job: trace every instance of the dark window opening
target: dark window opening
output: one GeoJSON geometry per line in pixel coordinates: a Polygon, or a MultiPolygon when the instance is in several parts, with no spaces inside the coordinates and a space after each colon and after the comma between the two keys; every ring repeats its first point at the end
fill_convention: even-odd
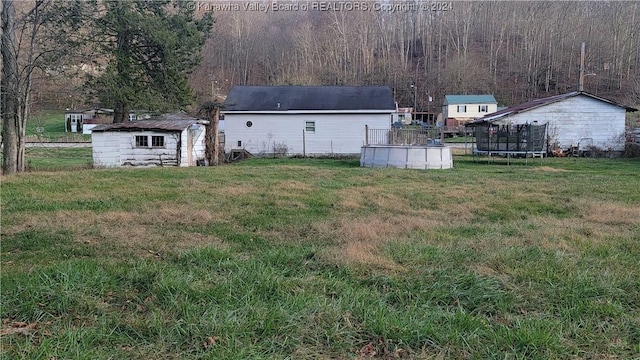
{"type": "Polygon", "coordinates": [[[135,136],[135,141],[136,147],[148,147],[148,137],[146,136],[135,136]]]}
{"type": "Polygon", "coordinates": [[[165,145],[164,140],[164,136],[152,136],[152,147],[164,147],[165,145]]]}

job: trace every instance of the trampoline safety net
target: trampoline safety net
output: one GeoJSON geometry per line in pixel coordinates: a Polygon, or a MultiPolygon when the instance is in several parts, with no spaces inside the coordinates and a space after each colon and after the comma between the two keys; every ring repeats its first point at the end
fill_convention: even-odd
{"type": "Polygon", "coordinates": [[[502,152],[538,152],[543,151],[545,142],[546,132],[546,124],[540,125],[527,124],[517,125],[479,124],[475,126],[476,147],[479,151],[502,152]]]}

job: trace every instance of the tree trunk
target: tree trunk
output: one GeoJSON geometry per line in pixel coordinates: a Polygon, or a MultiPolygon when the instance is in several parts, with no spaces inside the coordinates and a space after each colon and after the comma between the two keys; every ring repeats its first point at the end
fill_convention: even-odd
{"type": "Polygon", "coordinates": [[[212,165],[219,165],[219,152],[220,148],[219,137],[219,122],[220,108],[216,107],[214,112],[212,128],[213,128],[213,159],[212,165]]]}
{"type": "Polygon", "coordinates": [[[130,112],[128,105],[123,102],[119,101],[115,102],[114,113],[113,123],[121,123],[125,122],[129,120],[129,110],[130,112]]]}
{"type": "Polygon", "coordinates": [[[12,174],[19,171],[18,164],[18,159],[19,153],[18,148],[18,134],[20,118],[19,117],[18,97],[17,60],[14,50],[15,42],[15,31],[14,27],[15,11],[13,0],[4,0],[2,8],[2,41],[1,45],[2,61],[3,61],[1,83],[2,122],[3,128],[2,134],[3,150],[3,161],[2,168],[4,174],[12,174]]]}

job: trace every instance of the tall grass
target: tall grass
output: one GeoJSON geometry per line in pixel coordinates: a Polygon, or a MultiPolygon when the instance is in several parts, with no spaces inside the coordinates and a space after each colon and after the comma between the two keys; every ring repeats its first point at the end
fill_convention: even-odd
{"type": "Polygon", "coordinates": [[[25,174],[2,178],[1,347],[3,358],[173,358],[177,359],[316,358],[520,358],[525,359],[630,358],[640,357],[640,192],[637,185],[638,160],[553,159],[512,165],[477,163],[460,158],[452,172],[358,168],[357,160],[320,160],[298,159],[256,160],[214,168],[103,170],[25,174]]]}

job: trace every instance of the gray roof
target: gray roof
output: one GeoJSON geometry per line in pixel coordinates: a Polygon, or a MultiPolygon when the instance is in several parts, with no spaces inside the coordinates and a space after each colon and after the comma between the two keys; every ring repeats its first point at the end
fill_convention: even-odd
{"type": "Polygon", "coordinates": [[[225,112],[240,111],[342,111],[375,110],[387,112],[395,110],[396,106],[390,88],[386,86],[233,86],[226,99],[223,108],[225,112]]]}
{"type": "Polygon", "coordinates": [[[445,95],[445,100],[444,105],[463,104],[497,104],[497,102],[493,95],[445,95]]]}
{"type": "Polygon", "coordinates": [[[204,121],[189,116],[185,114],[166,114],[161,116],[153,117],[143,120],[130,121],[119,123],[99,125],[93,128],[91,132],[116,131],[123,131],[127,132],[140,131],[156,131],[165,132],[182,131],[194,124],[201,123],[204,121]]]}
{"type": "Polygon", "coordinates": [[[475,120],[473,123],[491,122],[507,116],[513,115],[553,103],[577,96],[586,96],[609,104],[623,108],[628,112],[633,112],[638,110],[621,104],[586,92],[575,91],[567,93],[534,100],[524,103],[511,106],[490,114],[488,114],[481,118],[475,120]]]}

